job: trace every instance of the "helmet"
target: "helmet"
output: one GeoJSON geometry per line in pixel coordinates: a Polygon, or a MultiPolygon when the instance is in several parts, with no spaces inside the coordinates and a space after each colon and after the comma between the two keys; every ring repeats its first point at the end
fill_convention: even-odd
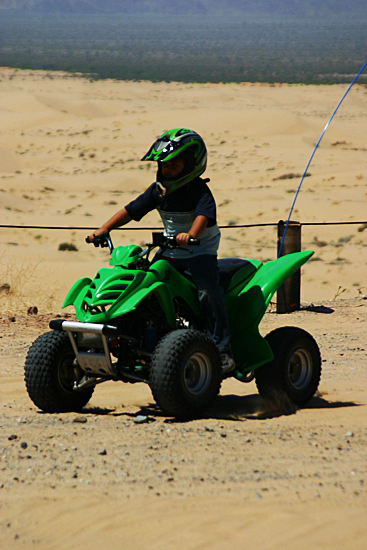
{"type": "Polygon", "coordinates": [[[147,153],[142,157],[141,161],[158,161],[157,181],[166,188],[167,192],[171,192],[185,185],[199,176],[205,171],[207,162],[207,153],[205,144],[200,135],[193,131],[186,128],[176,128],[162,134],[153,144],[147,153]],[[182,172],[175,178],[166,179],[162,176],[161,163],[171,160],[178,157],[185,158],[185,166],[182,172]]]}

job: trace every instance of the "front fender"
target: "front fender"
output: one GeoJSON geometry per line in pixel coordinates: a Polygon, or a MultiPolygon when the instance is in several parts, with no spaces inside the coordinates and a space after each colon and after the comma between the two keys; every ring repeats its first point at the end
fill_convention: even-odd
{"type": "Polygon", "coordinates": [[[66,297],[62,306],[62,308],[66,308],[67,306],[74,305],[75,302],[77,298],[85,287],[90,285],[92,279],[88,278],[82,278],[75,283],[68,293],[66,297]]]}
{"type": "Polygon", "coordinates": [[[140,304],[151,295],[155,296],[170,326],[174,329],[176,328],[176,316],[172,301],[171,295],[167,285],[162,282],[155,282],[150,287],[141,289],[136,292],[129,297],[122,303],[117,305],[116,309],[110,310],[111,316],[110,318],[118,317],[122,315],[137,309],[140,304]]]}

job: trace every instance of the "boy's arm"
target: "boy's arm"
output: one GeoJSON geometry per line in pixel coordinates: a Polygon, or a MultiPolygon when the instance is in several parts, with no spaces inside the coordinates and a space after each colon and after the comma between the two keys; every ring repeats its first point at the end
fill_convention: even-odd
{"type": "Polygon", "coordinates": [[[120,227],[128,223],[132,218],[128,213],[125,207],[124,207],[113,216],[98,229],[94,231],[92,235],[89,237],[91,242],[93,242],[95,236],[105,233],[109,233],[113,229],[120,227]]]}
{"type": "Polygon", "coordinates": [[[208,218],[203,215],[198,215],[195,219],[190,229],[187,233],[181,233],[176,236],[176,241],[180,246],[184,246],[188,245],[190,237],[199,238],[205,229],[208,223],[208,218]]]}

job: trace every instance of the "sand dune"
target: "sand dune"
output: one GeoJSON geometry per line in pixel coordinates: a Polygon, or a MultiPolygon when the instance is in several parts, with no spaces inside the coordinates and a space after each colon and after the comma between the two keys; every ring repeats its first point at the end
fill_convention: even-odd
{"type": "MultiPolygon", "coordinates": [[[[168,128],[180,125],[195,128],[206,140],[209,152],[208,174],[218,205],[218,218],[221,225],[240,223],[275,223],[288,215],[294,194],[315,144],[329,117],[345,90],[345,86],[279,86],[244,84],[199,85],[175,83],[121,82],[92,82],[60,73],[27,72],[2,69],[1,73],[0,102],[2,125],[0,136],[1,172],[0,206],[3,223],[97,227],[155,179],[155,166],[142,164],[139,160],[156,136],[168,128]]],[[[355,85],[328,130],[310,168],[311,177],[305,179],[293,217],[300,222],[325,221],[363,221],[365,217],[367,171],[366,166],[365,120],[367,115],[364,87],[355,85]]],[[[358,225],[303,227],[303,247],[316,249],[316,260],[304,269],[303,300],[332,299],[341,285],[345,296],[354,296],[364,291],[366,233],[358,225]],[[327,242],[321,248],[316,242],[327,242]]],[[[102,256],[84,245],[84,233],[79,231],[53,232],[2,230],[2,241],[8,262],[24,266],[32,257],[47,273],[56,257],[67,273],[57,285],[51,280],[47,292],[54,297],[53,307],[57,307],[75,279],[98,269],[102,256]],[[78,253],[59,253],[57,248],[62,239],[72,241],[79,249],[78,253]]],[[[276,228],[244,230],[224,230],[220,252],[222,256],[243,256],[266,260],[276,256],[276,228]]],[[[125,232],[116,234],[117,242],[146,241],[150,234],[125,232]]],[[[144,221],[144,225],[156,225],[159,217],[152,212],[144,221]]]]}
{"type": "MultiPolygon", "coordinates": [[[[167,424],[156,412],[148,388],[119,387],[112,383],[95,392],[85,422],[74,424],[69,415],[39,415],[29,401],[23,386],[22,373],[25,351],[33,339],[47,328],[48,312],[59,313],[64,296],[76,279],[91,275],[108,262],[108,252],[85,245],[85,236],[154,181],[156,168],[139,160],[160,132],[179,125],[194,128],[208,144],[210,184],[217,201],[219,225],[274,223],[287,216],[303,170],[326,123],[345,90],[345,86],[316,86],[248,84],[195,84],[103,81],[95,82],[65,74],[0,69],[0,224],[68,227],[64,230],[0,228],[1,380],[4,466],[0,486],[6,496],[2,510],[0,544],[5,548],[95,548],[99,547],[197,549],[236,548],[361,550],[366,547],[365,440],[366,433],[365,316],[367,234],[366,225],[305,225],[302,229],[302,247],[315,250],[314,258],[302,269],[302,304],[320,302],[322,315],[312,308],[288,317],[267,314],[262,330],[268,331],[276,324],[299,324],[316,336],[325,362],[322,392],[307,410],[273,419],[245,422],[243,417],[259,405],[258,396],[238,382],[226,385],[211,417],[184,426],[167,424]],[[155,422],[137,432],[130,420],[143,407],[153,407],[155,422]],[[40,315],[31,318],[25,314],[30,306],[37,306],[40,315]],[[75,251],[59,251],[59,245],[66,242],[77,247],[75,251]],[[153,442],[173,436],[162,449],[153,442]],[[107,456],[97,454],[100,447],[107,446],[107,456]],[[21,440],[29,443],[27,452],[20,447],[21,440]]],[[[366,87],[355,85],[326,134],[303,185],[292,219],[302,222],[365,221],[367,196],[366,87]]],[[[265,261],[276,258],[276,227],[224,228],[220,250],[221,257],[248,257],[265,261]]],[[[150,236],[150,230],[113,232],[115,244],[146,243],[150,236]]],[[[158,213],[150,213],[139,226],[160,226],[158,213]]]]}
{"type": "Polygon", "coordinates": [[[35,94],[34,98],[42,104],[42,106],[46,106],[54,111],[67,114],[68,113],[85,118],[96,118],[106,116],[106,113],[101,109],[96,106],[93,102],[80,100],[81,101],[72,100],[68,100],[67,97],[48,97],[35,94]]]}

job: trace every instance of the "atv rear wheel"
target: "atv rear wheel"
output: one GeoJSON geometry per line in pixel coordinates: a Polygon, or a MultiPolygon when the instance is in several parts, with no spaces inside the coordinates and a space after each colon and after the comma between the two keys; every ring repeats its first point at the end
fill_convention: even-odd
{"type": "Polygon", "coordinates": [[[218,394],[221,386],[221,370],[219,353],[213,341],[205,334],[199,331],[188,329],[172,331],[160,341],[153,355],[150,373],[150,387],[155,400],[165,414],[182,419],[186,419],[196,417],[212,403],[218,394]]]}
{"type": "Polygon", "coordinates": [[[66,332],[47,332],[37,338],[28,351],[25,364],[25,382],[29,396],[35,405],[45,412],[52,413],[79,411],[88,403],[94,391],[94,387],[87,388],[80,392],[73,391],[73,385],[81,376],[81,371],[75,363],[75,355],[68,336],[66,332]]]}
{"type": "Polygon", "coordinates": [[[321,357],[317,343],[309,333],[297,327],[282,327],[269,333],[266,338],[274,354],[273,361],[255,370],[256,385],[261,396],[267,398],[276,392],[285,392],[294,404],[301,406],[307,403],[315,393],[318,387],[321,375],[321,357]]]}

